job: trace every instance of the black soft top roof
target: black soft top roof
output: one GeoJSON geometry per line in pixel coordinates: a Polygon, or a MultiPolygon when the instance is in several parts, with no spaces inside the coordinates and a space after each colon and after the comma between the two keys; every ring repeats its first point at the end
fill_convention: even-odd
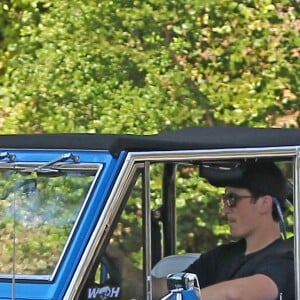
{"type": "Polygon", "coordinates": [[[276,147],[295,146],[300,145],[300,129],[290,128],[257,128],[235,127],[192,127],[153,135],[106,134],[71,133],[55,134],[31,134],[9,135],[0,135],[0,151],[8,149],[67,149],[108,150],[116,157],[122,150],[129,151],[154,151],[212,149],[267,147],[276,147]]]}

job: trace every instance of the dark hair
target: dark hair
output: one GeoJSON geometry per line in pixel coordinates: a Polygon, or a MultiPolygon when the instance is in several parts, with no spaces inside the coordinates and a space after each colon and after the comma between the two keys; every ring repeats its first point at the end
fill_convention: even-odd
{"type": "MultiPolygon", "coordinates": [[[[279,167],[275,163],[268,161],[257,161],[246,164],[242,176],[233,186],[247,188],[255,198],[265,195],[269,195],[278,199],[282,212],[284,213],[286,209],[286,200],[289,193],[289,189],[288,182],[286,178],[279,167]]],[[[274,220],[278,222],[279,218],[278,213],[274,203],[273,208],[272,215],[274,220]]]]}

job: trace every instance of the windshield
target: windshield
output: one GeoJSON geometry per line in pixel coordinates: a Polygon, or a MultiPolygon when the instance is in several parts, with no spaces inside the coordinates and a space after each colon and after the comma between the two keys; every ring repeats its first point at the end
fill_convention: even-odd
{"type": "Polygon", "coordinates": [[[20,167],[0,168],[0,273],[1,277],[21,274],[26,276],[39,275],[44,275],[50,278],[54,271],[66,245],[79,213],[92,184],[99,166],[95,165],[86,167],[84,163],[71,168],[62,166],[58,169],[45,170],[36,166],[20,167]]]}

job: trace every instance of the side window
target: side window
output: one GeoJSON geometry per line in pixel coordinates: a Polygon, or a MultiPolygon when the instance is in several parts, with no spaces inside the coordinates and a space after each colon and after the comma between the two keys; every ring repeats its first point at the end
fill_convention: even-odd
{"type": "MultiPolygon", "coordinates": [[[[197,166],[187,165],[178,165],[176,176],[176,209],[177,253],[193,252],[202,253],[207,251],[218,245],[227,243],[232,240],[228,224],[222,210],[221,200],[221,196],[224,192],[224,188],[217,187],[210,184],[202,177],[197,166]]],[[[293,211],[294,209],[290,199],[284,202],[287,208],[284,218],[287,235],[288,238],[293,236],[293,228],[294,224],[293,211]]],[[[277,163],[290,182],[293,182],[293,166],[289,161],[277,163]]]]}
{"type": "Polygon", "coordinates": [[[115,227],[109,243],[104,254],[99,259],[96,263],[89,280],[88,286],[85,290],[86,295],[81,299],[117,299],[128,300],[132,299],[143,300],[143,239],[142,196],[141,179],[139,178],[133,188],[126,204],[115,227]]]}
{"type": "Polygon", "coordinates": [[[230,232],[225,218],[221,211],[221,195],[225,190],[211,185],[199,175],[199,167],[196,165],[181,165],[177,167],[176,182],[176,199],[177,247],[176,251],[180,254],[185,253],[202,253],[217,246],[220,242],[224,243],[230,240],[230,232]]]}

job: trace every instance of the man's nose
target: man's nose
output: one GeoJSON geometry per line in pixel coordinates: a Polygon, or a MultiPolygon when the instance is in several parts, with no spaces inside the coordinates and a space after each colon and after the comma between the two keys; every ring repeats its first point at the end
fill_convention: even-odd
{"type": "Polygon", "coordinates": [[[233,210],[232,209],[232,208],[228,206],[226,202],[223,202],[222,209],[223,213],[226,215],[233,210]]]}

